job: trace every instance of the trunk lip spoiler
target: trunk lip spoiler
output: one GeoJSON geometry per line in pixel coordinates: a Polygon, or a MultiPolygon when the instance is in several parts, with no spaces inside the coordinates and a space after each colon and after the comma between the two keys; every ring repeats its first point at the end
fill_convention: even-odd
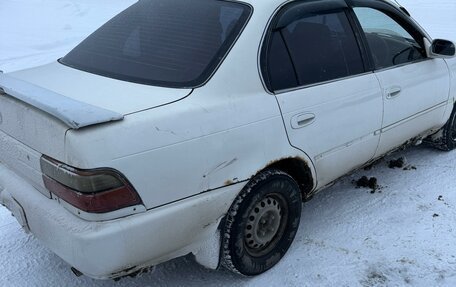
{"type": "Polygon", "coordinates": [[[124,115],[116,112],[75,100],[60,94],[25,81],[16,78],[0,71],[0,93],[3,90],[6,95],[14,98],[30,105],[50,115],[59,120],[72,129],[78,129],[89,126],[115,121],[119,121],[124,119],[124,115]]]}

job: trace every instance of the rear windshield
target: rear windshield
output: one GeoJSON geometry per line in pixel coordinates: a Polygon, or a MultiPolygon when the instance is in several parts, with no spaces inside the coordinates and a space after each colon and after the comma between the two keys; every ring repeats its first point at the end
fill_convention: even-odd
{"type": "Polygon", "coordinates": [[[63,64],[78,69],[116,79],[144,84],[178,88],[190,88],[199,86],[205,83],[220,63],[240,33],[251,13],[251,8],[246,5],[234,2],[211,0],[140,0],[101,27],[59,61],[63,64]]]}

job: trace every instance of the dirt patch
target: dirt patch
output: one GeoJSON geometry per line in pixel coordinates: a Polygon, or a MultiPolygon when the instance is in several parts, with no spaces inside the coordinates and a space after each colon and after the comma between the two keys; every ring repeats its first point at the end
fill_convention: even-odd
{"type": "Polygon", "coordinates": [[[369,178],[365,176],[364,176],[357,180],[354,180],[353,182],[357,188],[367,188],[371,189],[371,193],[375,193],[376,191],[380,191],[380,185],[379,187],[377,178],[373,177],[369,178]]]}
{"type": "Polygon", "coordinates": [[[367,275],[365,279],[360,282],[363,287],[383,286],[386,286],[388,281],[388,279],[383,273],[373,270],[367,274],[367,275]]]}
{"type": "Polygon", "coordinates": [[[407,161],[405,157],[400,157],[400,158],[392,160],[391,159],[388,163],[388,167],[392,169],[397,168],[403,168],[407,165],[407,161]]]}
{"type": "Polygon", "coordinates": [[[387,266],[383,263],[379,263],[378,265],[370,267],[367,272],[364,278],[360,282],[363,287],[369,287],[392,286],[401,286],[410,285],[414,286],[411,278],[409,274],[409,268],[404,266],[387,266]],[[394,282],[391,282],[391,279],[394,279],[394,282]],[[402,279],[402,282],[398,280],[398,279],[402,279]]]}
{"type": "Polygon", "coordinates": [[[418,169],[414,166],[410,165],[407,166],[402,169],[405,170],[416,170],[418,169]]]}
{"type": "Polygon", "coordinates": [[[392,169],[396,169],[397,168],[405,170],[417,170],[417,168],[416,167],[409,164],[408,163],[406,158],[404,157],[399,157],[401,158],[390,160],[388,163],[388,167],[392,169]]]}
{"type": "Polygon", "coordinates": [[[441,201],[445,206],[450,207],[450,203],[449,205],[446,201],[445,203],[445,200],[442,195],[439,195],[437,199],[439,200],[437,201],[441,201]]]}

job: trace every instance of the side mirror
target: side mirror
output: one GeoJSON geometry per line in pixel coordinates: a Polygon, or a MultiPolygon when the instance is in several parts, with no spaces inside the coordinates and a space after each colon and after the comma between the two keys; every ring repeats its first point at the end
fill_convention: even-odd
{"type": "Polygon", "coordinates": [[[428,56],[432,58],[452,58],[456,56],[456,45],[451,41],[440,39],[435,39],[437,40],[433,40],[433,42],[428,45],[428,56]]]}

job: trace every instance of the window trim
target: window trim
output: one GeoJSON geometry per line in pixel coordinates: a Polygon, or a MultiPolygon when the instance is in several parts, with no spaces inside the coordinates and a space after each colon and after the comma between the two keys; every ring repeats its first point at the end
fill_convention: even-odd
{"type": "MultiPolygon", "coordinates": [[[[270,47],[272,42],[271,40],[273,31],[279,21],[281,16],[288,10],[285,9],[291,9],[300,4],[307,4],[315,2],[306,0],[297,1],[289,0],[278,7],[271,16],[262,37],[258,53],[258,68],[262,84],[267,93],[273,95],[282,94],[287,92],[299,90],[310,87],[322,85],[372,73],[370,66],[371,57],[370,50],[366,49],[361,38],[364,34],[359,28],[352,18],[354,13],[347,0],[341,0],[321,1],[335,4],[329,7],[317,2],[320,5],[314,5],[312,10],[307,13],[320,13],[340,10],[346,15],[360,53],[363,66],[364,72],[357,74],[321,82],[296,86],[291,88],[274,91],[271,86],[267,62],[270,47]]],[[[296,71],[294,71],[296,79],[297,77],[296,71]]]]}
{"type": "Polygon", "coordinates": [[[273,93],[274,95],[278,95],[282,94],[296,91],[301,90],[308,88],[320,86],[337,82],[341,81],[355,78],[365,76],[371,74],[373,74],[373,71],[366,71],[364,72],[359,74],[351,75],[344,77],[316,83],[303,85],[295,87],[279,90],[278,90],[273,93]]]}
{"type": "Polygon", "coordinates": [[[363,59],[365,62],[365,67],[366,71],[373,71],[375,70],[375,66],[373,58],[372,53],[368,44],[367,41],[365,34],[357,17],[352,7],[349,7],[348,12],[349,20],[352,26],[359,46],[362,51],[362,55],[363,59]]]}

